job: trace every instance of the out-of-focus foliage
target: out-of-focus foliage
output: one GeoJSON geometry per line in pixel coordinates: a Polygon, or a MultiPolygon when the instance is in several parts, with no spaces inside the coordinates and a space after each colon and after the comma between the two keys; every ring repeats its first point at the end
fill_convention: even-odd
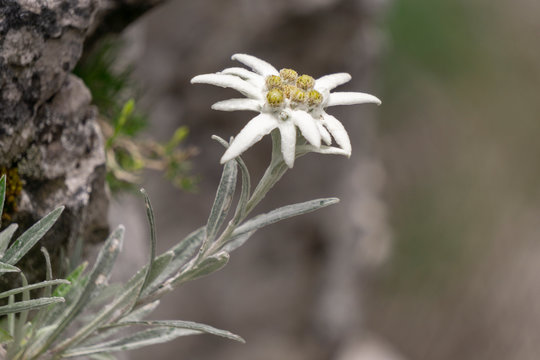
{"type": "Polygon", "coordinates": [[[142,140],[137,136],[148,126],[148,120],[145,114],[136,107],[134,97],[137,97],[137,86],[131,78],[132,69],[129,65],[121,68],[116,66],[121,45],[118,40],[106,39],[92,49],[91,53],[80,62],[74,72],[83,79],[91,91],[94,102],[99,109],[101,117],[100,122],[106,141],[107,164],[108,168],[107,180],[112,190],[135,189],[141,181],[140,176],[143,169],[152,169],[164,172],[165,176],[174,185],[185,190],[193,190],[197,179],[190,174],[191,167],[188,159],[195,154],[195,149],[183,149],[179,147],[188,134],[188,129],[184,126],[178,128],[167,142],[163,143],[152,140],[142,140]]]}

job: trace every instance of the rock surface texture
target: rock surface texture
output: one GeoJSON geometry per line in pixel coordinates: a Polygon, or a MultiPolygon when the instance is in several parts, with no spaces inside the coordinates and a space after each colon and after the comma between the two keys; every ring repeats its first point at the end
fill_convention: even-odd
{"type": "Polygon", "coordinates": [[[97,111],[91,104],[91,95],[81,80],[70,73],[82,54],[83,44],[97,7],[97,0],[59,1],[19,1],[1,0],[0,5],[0,166],[7,168],[16,168],[22,181],[22,192],[18,201],[18,209],[13,215],[13,221],[18,222],[23,229],[59,205],[65,205],[66,209],[54,229],[43,242],[53,253],[81,236],[88,242],[103,240],[108,232],[107,217],[108,198],[105,189],[105,160],[102,137],[97,122],[97,111]]]}

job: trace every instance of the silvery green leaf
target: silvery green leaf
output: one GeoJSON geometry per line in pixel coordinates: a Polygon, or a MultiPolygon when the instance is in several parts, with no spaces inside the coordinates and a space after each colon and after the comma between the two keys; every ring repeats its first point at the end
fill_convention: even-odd
{"type": "Polygon", "coordinates": [[[61,206],[52,211],[27,230],[20,236],[18,238],[6,252],[2,258],[2,262],[14,265],[37,243],[54,224],[62,212],[65,207],[61,206]]]}
{"type": "MultiPolygon", "coordinates": [[[[93,295],[91,301],[85,306],[95,308],[102,308],[112,301],[117,295],[125,290],[128,286],[121,284],[108,284],[105,286],[101,285],[96,288],[93,295]]],[[[94,315],[90,313],[87,317],[92,318],[94,315]]],[[[140,281],[143,277],[139,277],[138,280],[140,281]]],[[[130,284],[129,288],[131,288],[133,284],[130,284]]]]}
{"type": "MultiPolygon", "coordinates": [[[[250,195],[251,187],[249,171],[245,163],[242,158],[239,156],[235,158],[241,170],[242,179],[241,192],[238,203],[233,220],[235,224],[243,218],[247,204],[250,195]]],[[[212,139],[217,141],[227,149],[229,147],[229,143],[220,137],[213,134],[212,139]]]]}
{"type": "Polygon", "coordinates": [[[4,203],[5,199],[6,181],[6,175],[2,175],[0,178],[0,224],[1,222],[1,218],[3,211],[4,203]]]}
{"type": "Polygon", "coordinates": [[[22,311],[38,309],[39,308],[51,304],[60,302],[64,302],[64,298],[54,297],[48,298],[42,298],[25,301],[21,301],[10,305],[0,306],[0,316],[12,313],[17,313],[22,311]]]}
{"type": "Polygon", "coordinates": [[[206,238],[211,241],[212,241],[227,215],[231,205],[236,185],[237,171],[237,166],[236,162],[232,161],[225,164],[222,175],[215,198],[206,227],[206,238]]]}
{"type": "Polygon", "coordinates": [[[215,328],[211,326],[199,323],[189,321],[177,320],[159,320],[155,321],[132,321],[126,322],[126,321],[113,325],[113,327],[123,326],[138,325],[143,325],[157,327],[167,327],[191,330],[199,331],[205,333],[218,336],[245,343],[245,340],[239,336],[228,331],[215,328]]]}
{"type": "Polygon", "coordinates": [[[160,302],[161,301],[157,300],[153,302],[145,305],[133,311],[122,319],[119,323],[126,322],[135,321],[139,321],[143,319],[151,313],[156,309],[160,302]]]}
{"type": "Polygon", "coordinates": [[[123,240],[124,230],[124,226],[120,226],[109,236],[99,253],[95,263],[89,275],[85,285],[77,299],[74,299],[73,304],[69,309],[63,313],[54,332],[51,334],[45,347],[51,344],[64,330],[71,322],[75,316],[79,314],[83,308],[92,298],[97,287],[106,283],[109,277],[115,261],[121,249],[123,240]]]}
{"type": "MultiPolygon", "coordinates": [[[[120,324],[124,322],[137,321],[143,320],[145,317],[155,310],[161,301],[157,300],[153,302],[145,305],[131,312],[125,316],[118,322],[115,324],[120,324]]],[[[104,329],[98,329],[99,331],[96,335],[96,333],[81,343],[81,345],[87,346],[94,345],[108,339],[110,339],[117,333],[121,330],[121,326],[115,327],[107,327],[104,329]]]]}
{"type": "Polygon", "coordinates": [[[71,311],[75,306],[85,287],[88,281],[88,276],[82,276],[71,280],[71,284],[62,284],[53,292],[53,296],[60,296],[66,299],[66,302],[61,304],[55,304],[47,308],[40,310],[40,312],[46,312],[43,316],[43,320],[39,320],[46,326],[53,325],[55,331],[58,325],[71,311]]]}
{"type": "Polygon", "coordinates": [[[89,263],[85,262],[79,266],[67,277],[72,284],[62,284],[53,291],[53,296],[60,296],[65,298],[65,303],[59,303],[50,305],[39,310],[34,326],[39,329],[29,341],[29,345],[27,350],[27,354],[37,354],[44,349],[46,342],[51,341],[51,336],[56,330],[59,324],[71,311],[75,306],[87,283],[89,277],[81,275],[89,263]]]}
{"type": "Polygon", "coordinates": [[[4,257],[3,256],[15,231],[17,230],[18,226],[17,224],[10,224],[7,228],[0,232],[0,257],[4,257]]]}
{"type": "Polygon", "coordinates": [[[137,296],[137,300],[141,296],[144,288],[148,285],[151,280],[149,277],[156,276],[155,261],[156,248],[157,244],[155,232],[155,222],[153,209],[148,195],[145,189],[141,189],[140,191],[143,195],[145,200],[146,212],[147,217],[150,228],[150,233],[151,247],[149,263],[145,268],[145,274],[143,283],[141,287],[137,296]],[[154,275],[151,274],[154,273],[154,275]]]}
{"type": "Polygon", "coordinates": [[[198,331],[166,327],[143,330],[121,338],[96,345],[85,347],[76,348],[72,350],[66,351],[63,355],[65,358],[95,354],[99,353],[119,351],[136,349],[150,345],[164,343],[172,340],[178,337],[184,336],[201,334],[202,332],[198,331]]]}
{"type": "Polygon", "coordinates": [[[20,272],[20,269],[12,265],[6,264],[2,262],[0,262],[0,275],[1,273],[12,272],[20,272]]]}
{"type": "Polygon", "coordinates": [[[225,251],[229,252],[229,253],[233,251],[244,244],[256,231],[258,229],[254,229],[254,230],[243,233],[236,235],[235,235],[234,231],[230,239],[222,248],[225,251]]]}
{"type": "MultiPolygon", "coordinates": [[[[7,325],[8,331],[10,334],[14,334],[15,330],[15,313],[11,312],[7,314],[7,325]]],[[[8,299],[8,306],[10,306],[14,305],[15,301],[15,297],[14,296],[10,296],[8,299]]]]}
{"type": "Polygon", "coordinates": [[[226,251],[222,251],[216,254],[206,257],[198,264],[182,273],[179,274],[172,282],[172,286],[175,286],[186,281],[192,280],[209,274],[219,270],[226,265],[229,259],[229,255],[226,251]]]}
{"type": "Polygon", "coordinates": [[[166,278],[167,268],[175,256],[173,251],[168,251],[158,257],[157,257],[148,276],[148,281],[145,288],[143,290],[141,296],[143,296],[148,293],[147,289],[153,289],[167,279],[166,278]]]}
{"type": "Polygon", "coordinates": [[[95,330],[119,318],[132,307],[137,298],[143,280],[142,279],[137,283],[133,284],[131,288],[124,289],[122,293],[118,295],[115,299],[102,310],[96,314],[95,313],[91,321],[78,330],[76,333],[56,346],[53,351],[61,352],[73,346],[78,344],[87,338],[95,330]]]}
{"type": "MultiPolygon", "coordinates": [[[[26,310],[21,311],[16,323],[14,335],[14,343],[15,347],[10,351],[17,351],[23,337],[24,331],[24,327],[27,321],[28,317],[29,309],[24,309],[26,310]]],[[[22,302],[26,302],[30,300],[30,292],[27,288],[28,286],[28,282],[24,273],[21,273],[22,283],[22,288],[24,289],[22,292],[22,302]]]]}
{"type": "Polygon", "coordinates": [[[324,207],[337,203],[340,200],[336,198],[323,198],[286,206],[276,209],[265,214],[259,215],[247,221],[236,229],[231,236],[230,239],[223,248],[224,251],[230,252],[243,244],[247,239],[246,234],[255,232],[258,229],[273,223],[295,216],[311,212],[324,207]]]}
{"type": "Polygon", "coordinates": [[[13,295],[21,293],[24,291],[28,291],[40,288],[52,286],[62,284],[69,284],[69,281],[61,279],[56,279],[58,280],[50,280],[32,284],[25,286],[12,289],[11,290],[0,293],[0,299],[3,298],[13,295]]]}
{"type": "MultiPolygon", "coordinates": [[[[191,233],[185,238],[169,250],[174,253],[174,257],[165,268],[151,284],[149,284],[141,296],[145,297],[153,293],[160,288],[161,284],[169,278],[175,275],[195,254],[204,240],[205,232],[205,228],[201,227],[191,233]]],[[[156,258],[156,262],[160,261],[160,258],[168,256],[164,253],[156,258]]]]}

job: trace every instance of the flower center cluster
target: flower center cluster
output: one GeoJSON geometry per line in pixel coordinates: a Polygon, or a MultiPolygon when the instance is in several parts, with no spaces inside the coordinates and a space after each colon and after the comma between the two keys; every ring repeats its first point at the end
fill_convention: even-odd
{"type": "Polygon", "coordinates": [[[267,104],[274,108],[279,108],[284,105],[289,105],[294,108],[302,107],[311,109],[321,104],[323,99],[322,94],[314,89],[315,82],[314,78],[308,75],[304,75],[298,76],[298,73],[292,69],[281,69],[279,76],[275,75],[271,75],[265,78],[267,92],[266,95],[267,104]]]}

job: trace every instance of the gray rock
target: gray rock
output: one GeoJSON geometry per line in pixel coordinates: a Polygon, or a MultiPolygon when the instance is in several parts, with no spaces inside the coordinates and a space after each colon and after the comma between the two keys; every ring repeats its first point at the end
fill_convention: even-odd
{"type": "Polygon", "coordinates": [[[106,219],[108,199],[105,188],[105,159],[102,136],[97,123],[97,111],[91,104],[91,96],[83,82],[70,73],[81,56],[87,30],[92,23],[98,2],[94,0],[60,1],[1,1],[0,12],[0,166],[18,169],[23,185],[17,210],[12,219],[25,228],[59,205],[65,205],[66,209],[59,222],[47,236],[44,242],[55,254],[61,245],[67,245],[81,235],[89,242],[103,240],[108,230],[106,219]]]}

